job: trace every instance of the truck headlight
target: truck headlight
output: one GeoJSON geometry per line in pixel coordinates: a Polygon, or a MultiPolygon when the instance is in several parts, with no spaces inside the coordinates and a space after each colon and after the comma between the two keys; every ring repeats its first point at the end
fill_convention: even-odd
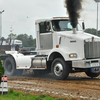
{"type": "Polygon", "coordinates": [[[77,58],[77,54],[75,53],[73,53],[68,55],[70,56],[68,57],[73,58],[77,58]]]}

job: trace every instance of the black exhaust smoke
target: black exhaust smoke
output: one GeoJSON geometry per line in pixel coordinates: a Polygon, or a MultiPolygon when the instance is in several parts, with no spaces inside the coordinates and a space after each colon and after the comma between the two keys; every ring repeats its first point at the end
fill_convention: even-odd
{"type": "Polygon", "coordinates": [[[81,6],[82,0],[65,0],[65,4],[68,12],[71,24],[73,28],[77,28],[76,27],[78,23],[78,19],[80,16],[80,14],[79,13],[82,8],[82,4],[81,6]]]}

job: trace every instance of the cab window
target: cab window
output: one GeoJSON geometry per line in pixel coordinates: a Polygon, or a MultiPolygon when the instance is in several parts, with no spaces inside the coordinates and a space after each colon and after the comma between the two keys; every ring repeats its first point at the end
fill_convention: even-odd
{"type": "Polygon", "coordinates": [[[53,30],[56,31],[68,31],[72,30],[72,27],[69,20],[53,20],[52,22],[53,30]]]}
{"type": "Polygon", "coordinates": [[[41,33],[46,33],[51,31],[51,29],[50,22],[41,22],[39,25],[40,34],[41,33]]]}

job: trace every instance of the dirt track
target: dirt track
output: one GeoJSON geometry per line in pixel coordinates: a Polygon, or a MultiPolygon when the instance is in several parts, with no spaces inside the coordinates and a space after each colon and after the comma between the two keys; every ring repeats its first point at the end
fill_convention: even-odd
{"type": "Polygon", "coordinates": [[[24,75],[21,77],[12,77],[8,78],[8,87],[9,89],[14,88],[12,89],[22,91],[26,92],[29,92],[33,94],[48,94],[52,96],[61,97],[63,97],[78,98],[74,100],[100,100],[100,76],[96,78],[94,78],[92,79],[86,76],[85,73],[78,73],[76,74],[70,74],[68,78],[67,79],[62,81],[63,80],[56,80],[52,78],[52,75],[47,75],[39,77],[34,76],[34,74],[30,74],[24,75]]]}

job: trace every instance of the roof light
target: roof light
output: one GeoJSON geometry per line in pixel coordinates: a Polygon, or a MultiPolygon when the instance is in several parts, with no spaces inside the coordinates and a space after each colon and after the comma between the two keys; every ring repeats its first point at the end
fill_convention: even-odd
{"type": "Polygon", "coordinates": [[[57,18],[69,18],[67,17],[53,17],[54,19],[57,18]]]}

